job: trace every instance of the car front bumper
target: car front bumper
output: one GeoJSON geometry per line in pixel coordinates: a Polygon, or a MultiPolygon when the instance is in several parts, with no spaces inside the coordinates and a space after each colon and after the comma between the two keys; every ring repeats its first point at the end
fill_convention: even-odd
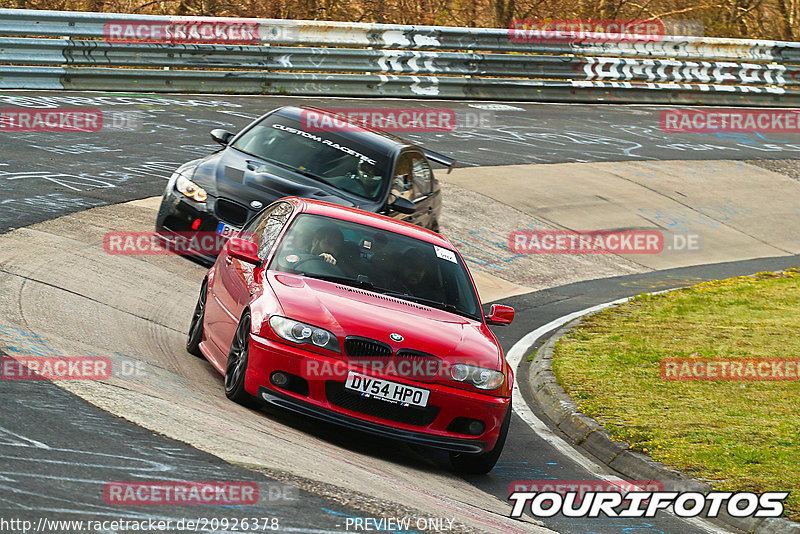
{"type": "MultiPolygon", "coordinates": [[[[184,236],[195,231],[199,234],[214,234],[221,221],[234,227],[238,227],[220,219],[215,212],[215,208],[218,198],[209,196],[207,202],[202,203],[194,202],[169,188],[164,193],[157,217],[155,227],[157,232],[164,240],[174,244],[175,236],[180,235],[184,236]],[[199,224],[194,223],[199,220],[199,224]]],[[[215,262],[217,255],[206,251],[191,251],[186,255],[207,265],[211,265],[215,262]]]]}
{"type": "Polygon", "coordinates": [[[341,359],[306,350],[301,346],[289,345],[251,334],[248,369],[245,379],[245,390],[273,405],[352,429],[403,441],[459,453],[478,453],[493,449],[497,441],[502,424],[510,404],[510,398],[472,392],[436,383],[409,380],[399,377],[367,372],[361,366],[352,366],[352,371],[429,390],[428,415],[408,412],[420,408],[404,407],[375,399],[359,400],[359,395],[344,388],[345,376],[321,373],[316,370],[334,367],[343,368],[341,359]],[[466,417],[484,422],[485,428],[480,435],[470,435],[448,430],[456,417],[466,417]],[[270,377],[277,370],[302,379],[308,386],[302,390],[278,387],[270,381],[270,377]],[[341,402],[343,391],[347,401],[341,402]]]}

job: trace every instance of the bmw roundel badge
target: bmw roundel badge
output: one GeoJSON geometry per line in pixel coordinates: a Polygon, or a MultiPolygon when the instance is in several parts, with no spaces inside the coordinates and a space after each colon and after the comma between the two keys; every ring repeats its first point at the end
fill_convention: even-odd
{"type": "Polygon", "coordinates": [[[257,200],[254,200],[250,202],[250,207],[256,210],[260,209],[263,205],[262,202],[261,202],[257,200]]]}
{"type": "Polygon", "coordinates": [[[397,342],[401,342],[404,340],[403,336],[398,333],[391,333],[389,337],[394,341],[397,342]]]}

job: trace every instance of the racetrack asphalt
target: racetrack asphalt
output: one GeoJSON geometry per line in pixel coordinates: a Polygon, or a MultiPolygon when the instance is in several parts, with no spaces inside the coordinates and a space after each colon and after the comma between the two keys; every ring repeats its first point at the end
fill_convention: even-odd
{"type": "MultiPolygon", "coordinates": [[[[275,97],[208,97],[157,95],[156,100],[199,104],[132,104],[138,96],[105,96],[94,104],[104,110],[140,111],[154,117],[144,117],[138,131],[111,130],[93,138],[86,135],[41,133],[1,134],[3,159],[0,166],[0,232],[90,208],[160,194],[165,180],[177,164],[214,149],[207,132],[213,127],[239,129],[261,112],[299,99],[275,97]]],[[[0,424],[0,450],[4,451],[0,474],[0,517],[71,517],[67,510],[80,509],[92,516],[125,516],[102,501],[96,490],[101,481],[124,480],[126,476],[180,477],[194,479],[257,480],[261,485],[281,485],[279,481],[227,463],[214,456],[133,425],[95,407],[49,383],[3,382],[0,391],[4,408],[0,424]],[[75,450],[89,455],[103,453],[102,461],[74,461],[75,450]]],[[[500,124],[490,131],[474,130],[447,134],[415,134],[427,147],[457,156],[463,166],[557,162],[716,158],[751,159],[776,155],[775,144],[792,145],[793,139],[663,134],[658,129],[658,107],[503,104],[514,109],[492,110],[500,124]]],[[[625,296],[739,274],[798,266],[800,256],[786,256],[710,264],[584,281],[503,299],[518,310],[514,326],[495,329],[505,351],[523,335],[559,316],[625,296]]],[[[513,480],[592,480],[592,475],[571,459],[560,455],[515,416],[506,449],[497,468],[488,476],[465,479],[478,490],[504,501],[513,480]]],[[[362,515],[365,503],[354,498],[353,507],[300,491],[304,498],[285,504],[266,503],[261,510],[281,517],[281,525],[298,528],[297,532],[343,529],[343,514],[362,515]]],[[[705,529],[664,515],[654,520],[588,520],[556,518],[545,521],[546,526],[560,532],[585,533],[701,532],[705,529]]],[[[336,430],[296,422],[298,429],[324,440],[333,439],[334,454],[346,454],[351,446],[372,457],[387,454],[391,461],[431,467],[435,478],[446,470],[444,457],[423,460],[414,450],[387,452],[381,443],[358,444],[334,439],[336,430]]],[[[324,107],[403,106],[404,102],[313,99],[313,105],[324,107]]],[[[54,93],[5,92],[0,95],[5,107],[20,104],[11,97],[31,97],[24,105],[41,104],[54,93]]],[[[198,509],[160,508],[155,513],[172,517],[199,517],[198,509]]],[[[427,107],[452,107],[464,112],[482,109],[463,102],[424,102],[427,107]]],[[[173,257],[175,274],[198,267],[173,257]]],[[[234,512],[201,508],[205,515],[233,517],[234,512]]],[[[60,93],[56,96],[98,98],[99,93],[60,93]]],[[[0,264],[6,276],[15,276],[12,262],[0,264]]],[[[144,508],[125,514],[148,516],[150,511],[144,508]]],[[[278,414],[278,424],[295,425],[278,414]]],[[[379,514],[380,502],[372,507],[369,515],[379,514]]],[[[61,101],[61,107],[78,107],[61,101]]],[[[525,361],[517,372],[524,375],[525,361]]]]}
{"type": "Polygon", "coordinates": [[[797,158],[800,154],[800,134],[666,133],[659,128],[660,113],[671,108],[660,106],[583,105],[354,99],[248,96],[151,95],[91,92],[1,91],[0,108],[97,108],[104,114],[104,129],[98,132],[0,132],[0,232],[99,205],[159,195],[166,180],[180,163],[205,155],[218,148],[207,134],[214,127],[237,131],[265,112],[283,105],[312,105],[325,108],[386,108],[453,109],[458,125],[452,132],[409,132],[400,135],[431,149],[455,157],[460,167],[541,163],[723,159],[744,160],[797,158]],[[482,119],[483,126],[471,126],[482,119]]]}
{"type": "MultiPolygon", "coordinates": [[[[43,517],[51,521],[40,532],[96,532],[83,527],[56,526],[55,521],[170,521],[175,529],[181,520],[197,522],[199,532],[219,531],[221,527],[202,523],[203,519],[225,520],[224,526],[258,517],[259,531],[270,531],[274,518],[281,532],[312,533],[345,532],[347,520],[365,516],[363,512],[245,468],[230,464],[178,441],[165,438],[110,414],[47,381],[4,381],[0,392],[3,414],[0,423],[0,517],[6,520],[29,521],[36,526],[43,517]],[[184,504],[125,506],[107,500],[103,490],[110,482],[140,482],[197,481],[258,484],[258,502],[254,505],[188,505],[184,504]]],[[[105,532],[127,532],[135,529],[112,528],[110,522],[105,532]]],[[[0,528],[3,533],[16,530],[0,528]]]]}

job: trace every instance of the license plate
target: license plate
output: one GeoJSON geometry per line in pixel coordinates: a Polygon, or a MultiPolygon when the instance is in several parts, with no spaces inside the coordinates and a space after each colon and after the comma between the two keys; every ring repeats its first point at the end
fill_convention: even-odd
{"type": "Polygon", "coordinates": [[[407,406],[426,407],[429,395],[429,390],[371,377],[350,371],[348,374],[345,386],[346,388],[360,393],[365,397],[374,398],[397,404],[407,406]]]}
{"type": "Polygon", "coordinates": [[[240,229],[222,222],[221,221],[218,225],[216,232],[217,234],[227,238],[231,237],[238,233],[240,229]]]}

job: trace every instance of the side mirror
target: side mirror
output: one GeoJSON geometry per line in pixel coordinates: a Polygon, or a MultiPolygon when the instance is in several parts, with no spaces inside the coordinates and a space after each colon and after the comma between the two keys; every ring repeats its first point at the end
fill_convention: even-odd
{"type": "Polygon", "coordinates": [[[227,146],[229,141],[235,134],[222,129],[213,129],[210,133],[212,139],[219,144],[223,146],[227,146]]]}
{"type": "Polygon", "coordinates": [[[503,305],[493,304],[490,309],[490,312],[486,319],[488,325],[505,326],[511,324],[515,315],[515,310],[511,307],[503,305]]]}
{"type": "Polygon", "coordinates": [[[254,242],[236,237],[231,237],[226,244],[226,248],[228,255],[244,262],[255,265],[259,264],[261,260],[258,255],[258,246],[254,242]]]}
{"type": "Polygon", "coordinates": [[[404,197],[397,196],[395,200],[389,203],[388,206],[390,209],[404,214],[412,214],[417,210],[416,205],[404,197]]]}

